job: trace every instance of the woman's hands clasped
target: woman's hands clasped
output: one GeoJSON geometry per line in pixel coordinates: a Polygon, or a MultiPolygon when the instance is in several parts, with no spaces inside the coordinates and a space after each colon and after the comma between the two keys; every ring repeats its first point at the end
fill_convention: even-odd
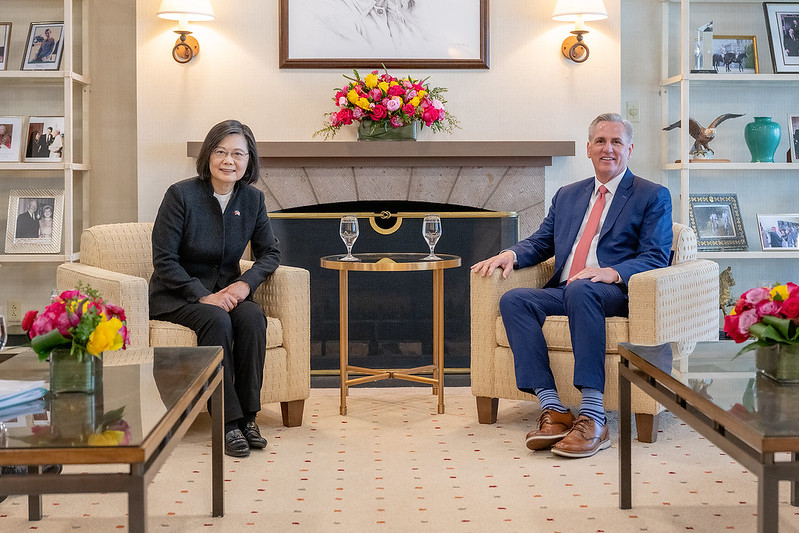
{"type": "Polygon", "coordinates": [[[237,281],[232,284],[219,291],[200,298],[199,302],[204,304],[215,305],[229,312],[234,308],[249,295],[250,291],[249,285],[245,282],[241,281],[237,281]]]}

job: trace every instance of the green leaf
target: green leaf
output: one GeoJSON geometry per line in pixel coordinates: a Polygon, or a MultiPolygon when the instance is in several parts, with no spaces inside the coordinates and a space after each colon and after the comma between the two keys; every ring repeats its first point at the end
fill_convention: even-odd
{"type": "Polygon", "coordinates": [[[47,333],[34,337],[31,341],[31,347],[38,356],[40,361],[44,361],[49,355],[52,349],[62,347],[66,347],[70,346],[72,341],[63,336],[56,328],[47,333]]]}

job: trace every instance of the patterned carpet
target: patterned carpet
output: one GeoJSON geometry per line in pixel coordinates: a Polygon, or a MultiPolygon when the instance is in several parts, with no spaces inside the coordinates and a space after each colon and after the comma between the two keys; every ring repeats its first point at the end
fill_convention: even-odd
{"type": "MultiPolygon", "coordinates": [[[[210,446],[207,440],[208,415],[203,414],[159,472],[148,492],[148,530],[182,532],[315,531],[564,532],[751,532],[756,530],[756,477],[668,413],[664,413],[657,443],[633,445],[633,510],[618,510],[617,418],[613,412],[610,419],[613,446],[589,459],[560,459],[547,452],[528,452],[523,438],[538,416],[537,406],[528,402],[501,401],[498,425],[478,425],[473,397],[465,386],[445,389],[446,414],[436,415],[435,399],[426,387],[352,388],[348,401],[349,416],[338,415],[338,389],[312,389],[302,428],[283,428],[278,405],[268,406],[258,419],[269,446],[245,459],[225,458],[225,517],[210,517],[210,446]]],[[[43,521],[27,522],[27,499],[14,495],[0,505],[0,532],[95,532],[127,530],[126,496],[119,494],[45,495],[43,521]]],[[[783,482],[780,488],[780,533],[799,533],[799,508],[788,506],[789,486],[783,482]]]]}

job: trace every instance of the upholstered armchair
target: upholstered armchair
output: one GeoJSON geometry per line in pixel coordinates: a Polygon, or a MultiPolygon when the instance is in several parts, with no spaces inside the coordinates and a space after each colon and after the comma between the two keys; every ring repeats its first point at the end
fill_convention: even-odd
{"type": "MultiPolygon", "coordinates": [[[[715,262],[697,259],[697,243],[695,233],[689,227],[675,223],[671,266],[640,273],[631,277],[629,285],[629,318],[611,317],[606,320],[606,384],[604,402],[606,410],[618,410],[618,343],[623,342],[646,345],[654,345],[672,341],[683,342],[718,339],[718,266],[715,262]]],[[[513,357],[499,311],[499,301],[502,294],[515,287],[542,287],[554,273],[554,259],[535,266],[516,270],[504,281],[498,269],[491,277],[471,276],[471,387],[477,403],[479,423],[496,423],[499,398],[535,400],[535,396],[519,391],[516,386],[513,357]]],[[[551,365],[562,402],[568,406],[580,405],[581,394],[572,384],[574,361],[566,316],[551,316],[546,319],[543,330],[549,350],[551,365]]],[[[635,415],[638,441],[655,442],[661,405],[632,386],[632,411],[635,415]]]]}
{"type": "MultiPolygon", "coordinates": [[[[177,324],[149,319],[148,284],[153,269],[151,236],[153,223],[124,223],[94,226],[81,233],[80,263],[66,263],[59,266],[57,272],[57,284],[60,290],[75,288],[79,282],[88,283],[110,301],[125,308],[131,347],[166,346],[194,346],[198,342],[193,331],[177,324]]],[[[290,427],[301,426],[305,400],[310,394],[310,295],[309,272],[303,269],[281,265],[256,291],[253,297],[262,307],[267,317],[267,349],[261,400],[263,404],[280,402],[284,426],[290,427]]],[[[242,271],[250,268],[253,262],[241,260],[242,271]]]]}

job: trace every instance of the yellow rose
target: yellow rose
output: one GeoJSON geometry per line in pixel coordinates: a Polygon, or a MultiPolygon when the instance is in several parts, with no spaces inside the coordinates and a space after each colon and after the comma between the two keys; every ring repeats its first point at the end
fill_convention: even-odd
{"type": "Polygon", "coordinates": [[[101,322],[90,335],[87,344],[87,350],[92,355],[97,356],[104,351],[112,351],[120,349],[123,344],[123,339],[119,332],[123,325],[121,321],[117,318],[101,322]]]}
{"type": "Polygon", "coordinates": [[[420,102],[421,102],[421,98],[417,95],[417,96],[410,100],[409,103],[413,105],[414,107],[418,107],[420,102]]]}
{"type": "Polygon", "coordinates": [[[378,84],[378,78],[376,74],[370,73],[365,77],[364,82],[366,86],[370,89],[375,88],[378,84]]]}
{"type": "Polygon", "coordinates": [[[389,86],[390,85],[386,82],[381,82],[378,84],[378,88],[385,94],[387,93],[389,86]]]}
{"type": "Polygon", "coordinates": [[[789,293],[787,285],[778,285],[773,288],[770,292],[771,300],[779,300],[784,301],[789,298],[789,293]],[[779,298],[776,297],[779,296],[779,298]]]}
{"type": "Polygon", "coordinates": [[[350,103],[354,104],[357,104],[359,97],[358,92],[353,89],[354,90],[350,90],[347,94],[347,99],[350,103]]]}
{"type": "Polygon", "coordinates": [[[423,90],[419,90],[417,94],[419,98],[423,98],[427,93],[427,91],[423,90]]]}
{"type": "Polygon", "coordinates": [[[88,438],[88,442],[89,446],[118,446],[123,442],[125,435],[123,431],[107,430],[101,434],[95,433],[91,434],[88,438]]]}
{"type": "Polygon", "coordinates": [[[356,105],[367,111],[371,109],[368,99],[364,98],[360,98],[357,102],[356,105]]]}

